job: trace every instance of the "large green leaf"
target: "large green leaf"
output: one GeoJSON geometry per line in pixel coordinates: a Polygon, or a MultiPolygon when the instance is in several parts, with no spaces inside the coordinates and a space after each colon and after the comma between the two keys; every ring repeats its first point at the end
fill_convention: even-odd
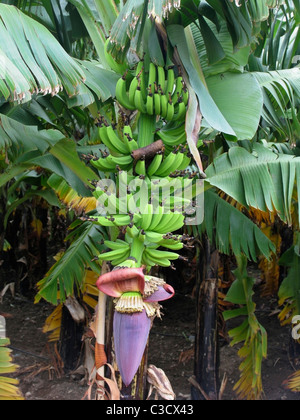
{"type": "Polygon", "coordinates": [[[219,30],[216,29],[213,23],[205,21],[208,27],[212,31],[224,54],[218,61],[211,62],[209,50],[217,48],[212,43],[211,38],[205,39],[202,33],[194,23],[190,26],[193,37],[203,72],[206,77],[218,74],[222,74],[228,71],[237,71],[241,72],[247,64],[250,52],[250,46],[238,49],[234,49],[233,43],[225,21],[221,21],[219,30]]]}
{"type": "Polygon", "coordinates": [[[228,73],[207,78],[206,80],[209,91],[216,104],[236,134],[238,140],[251,140],[256,134],[259,124],[263,107],[263,96],[261,88],[257,80],[249,73],[240,74],[227,72],[228,73]]]}
{"type": "Polygon", "coordinates": [[[75,173],[82,181],[88,185],[90,185],[90,181],[96,179],[97,177],[93,170],[86,166],[79,158],[76,147],[75,143],[71,140],[63,139],[56,144],[51,150],[50,148],[50,153],[75,173]]]}
{"type": "Polygon", "coordinates": [[[49,93],[54,94],[58,93],[61,89],[66,89],[68,95],[72,96],[76,94],[80,85],[85,78],[85,74],[80,66],[67,54],[59,43],[49,31],[42,25],[29,17],[16,8],[5,4],[0,4],[0,35],[1,39],[0,54],[0,93],[6,100],[22,102],[30,100],[33,94],[38,93],[45,94],[49,93]]]}
{"type": "Polygon", "coordinates": [[[181,2],[177,0],[127,0],[121,9],[120,13],[111,29],[111,42],[108,49],[118,62],[123,62],[129,49],[141,56],[149,51],[144,51],[143,36],[146,31],[147,23],[149,19],[155,20],[159,25],[165,19],[175,10],[180,9],[181,2]]]}
{"type": "MultiPolygon", "coordinates": [[[[55,174],[60,176],[66,180],[67,180],[68,184],[82,196],[87,196],[91,195],[91,191],[87,187],[87,182],[82,181],[77,175],[77,173],[72,170],[65,165],[60,160],[49,153],[47,153],[42,156],[36,157],[30,161],[31,167],[35,166],[41,167],[55,174]]],[[[77,171],[77,167],[74,167],[74,170],[77,171]]],[[[73,156],[76,160],[77,155],[73,156]]]]}
{"type": "Polygon", "coordinates": [[[172,25],[167,28],[169,37],[173,47],[177,47],[178,52],[181,60],[190,80],[190,84],[197,96],[199,101],[201,113],[209,125],[215,129],[228,134],[235,136],[235,132],[217,106],[206,86],[198,56],[196,51],[194,42],[189,27],[185,32],[183,27],[179,25],[172,25]]]}
{"type": "Polygon", "coordinates": [[[206,172],[208,182],[217,187],[246,207],[251,206],[259,209],[263,211],[275,211],[284,222],[292,223],[292,211],[295,203],[292,199],[295,185],[296,182],[299,188],[300,158],[276,153],[257,143],[253,148],[252,154],[242,147],[233,147],[226,153],[215,159],[206,172]]]}
{"type": "Polygon", "coordinates": [[[22,124],[15,120],[0,114],[0,151],[7,148],[9,153],[11,153],[15,161],[13,162],[24,161],[23,157],[28,152],[36,150],[40,153],[45,153],[50,148],[54,147],[56,143],[64,138],[64,136],[59,130],[39,130],[34,126],[30,126],[22,124]]]}
{"type": "Polygon", "coordinates": [[[291,140],[299,138],[300,134],[300,128],[296,107],[299,102],[300,94],[300,68],[295,68],[293,69],[289,69],[267,72],[253,72],[252,75],[256,78],[264,93],[264,106],[262,115],[268,126],[270,126],[278,131],[291,140]]]}
{"type": "MultiPolygon", "coordinates": [[[[99,58],[101,62],[106,63],[104,51],[105,40],[107,35],[104,29],[105,21],[103,26],[99,20],[98,10],[97,11],[93,0],[84,1],[72,0],[67,0],[71,3],[76,7],[85,26],[87,30],[95,48],[99,58]]],[[[108,2],[108,0],[103,0],[104,4],[108,2]]]]}
{"type": "Polygon", "coordinates": [[[86,77],[85,83],[80,85],[78,95],[66,99],[69,107],[70,108],[78,106],[85,108],[94,103],[96,98],[104,102],[115,95],[116,84],[121,75],[110,70],[104,69],[99,61],[78,61],[78,64],[82,67],[86,77]]]}
{"type": "Polygon", "coordinates": [[[205,229],[211,241],[215,243],[220,252],[228,255],[232,252],[237,256],[243,254],[250,260],[256,261],[258,255],[263,255],[268,259],[272,251],[275,252],[275,246],[262,232],[256,224],[251,221],[248,217],[212,190],[205,191],[205,229]]]}
{"type": "Polygon", "coordinates": [[[38,130],[37,127],[24,125],[4,115],[1,115],[0,136],[0,150],[6,149],[10,162],[0,177],[0,186],[4,185],[15,177],[34,167],[41,167],[46,169],[61,176],[68,181],[71,186],[79,193],[83,195],[91,195],[89,189],[90,181],[98,178],[95,172],[84,164],[79,155],[77,146],[73,140],[67,139],[59,130],[38,130]]]}
{"type": "Polygon", "coordinates": [[[85,222],[71,234],[73,235],[67,239],[72,240],[72,244],[57,263],[50,269],[45,278],[38,283],[39,291],[35,299],[38,301],[42,298],[55,305],[58,303],[58,299],[63,302],[69,296],[73,295],[74,291],[74,287],[77,283],[80,287],[83,278],[85,269],[89,267],[95,272],[100,274],[100,267],[93,260],[95,256],[99,255],[104,248],[101,244],[105,234],[101,227],[89,222],[85,222]]]}

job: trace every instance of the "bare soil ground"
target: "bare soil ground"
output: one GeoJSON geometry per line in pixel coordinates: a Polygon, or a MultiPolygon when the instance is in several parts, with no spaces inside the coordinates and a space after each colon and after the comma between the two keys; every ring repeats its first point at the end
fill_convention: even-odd
{"type": "MultiPolygon", "coordinates": [[[[20,380],[20,387],[26,400],[81,400],[87,389],[87,383],[82,376],[73,374],[57,376],[54,360],[48,350],[47,337],[41,331],[46,318],[54,309],[44,302],[34,305],[32,300],[19,297],[12,298],[7,292],[0,307],[0,311],[11,315],[6,319],[7,325],[7,335],[10,339],[14,362],[20,367],[14,376],[20,380]]],[[[194,300],[188,295],[178,294],[173,300],[165,304],[163,320],[156,319],[151,333],[150,340],[149,362],[165,371],[179,400],[190,399],[190,387],[189,379],[193,374],[193,342],[195,334],[195,319],[194,300]]],[[[257,308],[257,313],[260,321],[267,330],[269,339],[269,352],[268,357],[263,366],[263,382],[266,400],[300,400],[300,394],[293,393],[285,389],[282,384],[294,371],[289,361],[288,351],[290,328],[281,328],[276,315],[270,316],[271,312],[276,308],[276,300],[260,299],[257,308]]],[[[239,368],[240,360],[237,355],[237,348],[231,348],[225,340],[221,339],[221,377],[226,373],[228,380],[223,399],[229,401],[237,398],[232,388],[239,378],[239,368]]]]}

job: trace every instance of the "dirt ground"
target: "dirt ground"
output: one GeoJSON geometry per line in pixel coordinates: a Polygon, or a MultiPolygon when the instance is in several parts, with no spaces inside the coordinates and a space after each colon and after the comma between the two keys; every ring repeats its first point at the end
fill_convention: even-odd
{"type": "MultiPolygon", "coordinates": [[[[87,389],[87,384],[81,375],[68,374],[58,377],[54,365],[53,360],[47,349],[47,337],[41,332],[45,319],[51,312],[53,308],[44,302],[34,305],[32,300],[21,297],[12,297],[8,292],[0,305],[0,311],[10,315],[6,320],[7,326],[7,335],[10,339],[14,362],[20,366],[15,376],[19,379],[21,390],[26,400],[81,400],[87,389]]],[[[179,294],[175,298],[164,305],[163,320],[156,319],[151,333],[150,340],[149,363],[163,369],[168,376],[178,400],[190,399],[190,386],[189,379],[193,374],[193,361],[192,352],[195,333],[195,317],[194,302],[190,295],[179,294]],[[182,356],[187,360],[183,363],[179,361],[182,356]]],[[[276,300],[259,300],[257,308],[257,314],[260,321],[267,330],[269,339],[269,352],[268,357],[263,366],[263,382],[266,400],[300,400],[300,394],[295,394],[285,389],[282,384],[293,372],[288,355],[288,349],[290,330],[280,326],[276,315],[270,316],[271,312],[276,308],[276,300]]],[[[223,397],[224,400],[235,400],[236,396],[232,389],[239,377],[239,368],[240,360],[237,355],[237,348],[231,348],[222,338],[221,343],[221,379],[226,372],[228,380],[223,397]]]]}

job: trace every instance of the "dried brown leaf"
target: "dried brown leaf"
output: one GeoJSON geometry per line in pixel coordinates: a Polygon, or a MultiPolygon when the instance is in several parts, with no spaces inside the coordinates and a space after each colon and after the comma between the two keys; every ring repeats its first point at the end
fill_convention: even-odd
{"type": "Polygon", "coordinates": [[[153,365],[150,365],[147,371],[147,382],[151,385],[149,394],[147,399],[149,399],[151,395],[153,389],[155,390],[156,394],[161,396],[164,400],[175,400],[176,396],[173,390],[170,382],[163,370],[158,368],[153,365]]]}

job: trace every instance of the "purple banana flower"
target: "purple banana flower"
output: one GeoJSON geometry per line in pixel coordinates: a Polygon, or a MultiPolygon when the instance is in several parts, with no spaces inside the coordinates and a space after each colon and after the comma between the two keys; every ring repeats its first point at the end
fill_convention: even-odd
{"type": "Polygon", "coordinates": [[[124,269],[116,271],[117,276],[113,275],[110,277],[106,275],[100,277],[97,282],[97,288],[112,297],[118,297],[114,319],[113,327],[114,333],[114,344],[117,364],[123,381],[126,386],[130,385],[140,365],[147,344],[152,322],[152,318],[156,313],[158,309],[158,302],[169,299],[174,296],[175,292],[171,286],[166,284],[156,287],[151,295],[145,298],[143,296],[145,285],[145,278],[142,269],[124,269]]]}
{"type": "Polygon", "coordinates": [[[123,381],[125,386],[129,386],[133,379],[140,365],[146,347],[151,326],[151,320],[147,315],[145,309],[144,311],[131,314],[123,314],[116,311],[114,315],[114,340],[116,357],[116,361],[123,381]]]}

